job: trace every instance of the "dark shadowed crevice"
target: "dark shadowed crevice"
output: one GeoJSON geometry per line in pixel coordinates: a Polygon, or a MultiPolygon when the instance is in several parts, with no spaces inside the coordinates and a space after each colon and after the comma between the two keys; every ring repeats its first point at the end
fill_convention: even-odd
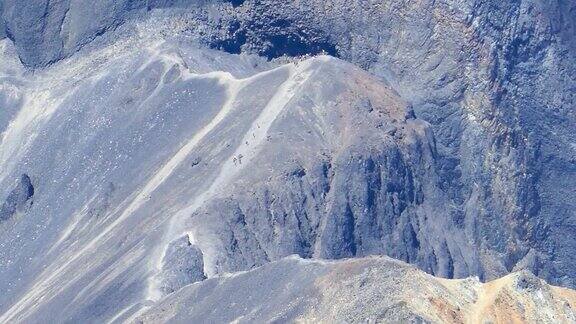
{"type": "Polygon", "coordinates": [[[344,216],[344,221],[342,231],[343,229],[343,243],[345,247],[345,251],[349,251],[349,255],[356,256],[357,252],[356,227],[356,220],[352,210],[349,204],[347,204],[344,216]]]}
{"type": "Polygon", "coordinates": [[[320,40],[308,41],[304,38],[300,37],[300,35],[273,35],[268,38],[270,46],[259,54],[265,56],[269,59],[277,58],[285,55],[290,56],[315,55],[323,53],[336,57],[338,56],[337,51],[335,46],[327,41],[320,40]]]}
{"type": "Polygon", "coordinates": [[[242,51],[242,46],[247,43],[247,38],[246,31],[241,28],[239,22],[235,21],[237,22],[232,22],[228,28],[228,34],[232,36],[213,41],[210,45],[212,48],[227,52],[233,54],[240,54],[242,51]]]}
{"type": "Polygon", "coordinates": [[[327,54],[336,57],[340,57],[338,51],[337,47],[323,31],[311,28],[305,29],[299,28],[295,22],[291,20],[270,17],[270,21],[252,21],[244,22],[236,20],[227,23],[225,36],[220,35],[209,42],[209,47],[230,53],[237,54],[244,52],[254,53],[269,59],[278,58],[284,56],[296,57],[300,56],[309,55],[327,54]]]}
{"type": "Polygon", "coordinates": [[[243,3],[244,5],[245,0],[230,0],[227,2],[231,3],[233,7],[237,7],[242,5],[243,3]]]}

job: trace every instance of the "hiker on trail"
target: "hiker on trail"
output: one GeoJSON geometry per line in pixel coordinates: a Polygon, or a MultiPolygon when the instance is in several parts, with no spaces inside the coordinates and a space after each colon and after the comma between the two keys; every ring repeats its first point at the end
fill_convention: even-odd
{"type": "Polygon", "coordinates": [[[236,156],[233,156],[233,162],[236,167],[237,164],[237,160],[236,156]]]}

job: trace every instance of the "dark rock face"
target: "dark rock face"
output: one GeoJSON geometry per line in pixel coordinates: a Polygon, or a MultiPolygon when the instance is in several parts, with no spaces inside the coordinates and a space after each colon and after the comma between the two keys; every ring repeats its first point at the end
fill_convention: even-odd
{"type": "Polygon", "coordinates": [[[166,294],[171,293],[189,284],[206,279],[203,270],[203,265],[202,252],[189,242],[189,238],[185,236],[171,242],[166,251],[166,254],[163,259],[163,281],[161,289],[166,294]]]}
{"type": "Polygon", "coordinates": [[[24,3],[17,0],[2,0],[2,17],[6,25],[5,29],[7,36],[15,42],[20,54],[20,58],[25,65],[33,67],[45,66],[67,56],[71,55],[90,42],[109,31],[113,30],[130,18],[137,16],[151,9],[173,7],[186,7],[191,9],[214,2],[221,2],[217,0],[119,0],[85,1],[64,0],[60,1],[40,0],[28,1],[24,3]]]}
{"type": "Polygon", "coordinates": [[[31,64],[46,64],[52,62],[62,56],[63,42],[61,38],[60,33],[70,1],[65,1],[51,2],[46,0],[22,3],[18,1],[4,1],[3,10],[3,17],[6,22],[6,32],[9,38],[13,40],[19,50],[22,61],[31,64]]]}
{"type": "Polygon", "coordinates": [[[302,9],[280,3],[263,1],[256,3],[250,2],[243,5],[243,10],[223,21],[222,26],[225,32],[217,34],[213,37],[206,40],[211,47],[234,53],[244,52],[256,53],[271,59],[283,56],[298,56],[308,54],[314,55],[324,53],[337,57],[339,44],[335,41],[331,40],[331,36],[329,31],[317,27],[318,23],[307,12],[295,14],[294,10],[302,9]]]}
{"type": "Polygon", "coordinates": [[[31,202],[32,198],[34,195],[34,188],[32,184],[31,180],[27,174],[23,174],[16,184],[13,190],[9,194],[0,208],[0,221],[5,221],[11,218],[15,214],[24,210],[31,202]]]}
{"type": "MultiPolygon", "coordinates": [[[[72,54],[84,45],[147,8],[186,7],[194,22],[190,32],[208,46],[234,53],[249,52],[272,58],[281,56],[325,52],[357,64],[377,76],[387,79],[403,98],[412,104],[417,117],[429,121],[434,132],[436,147],[434,159],[428,162],[438,169],[438,183],[451,218],[449,225],[420,225],[411,221],[417,214],[405,206],[424,200],[413,180],[413,161],[401,158],[388,160],[369,154],[360,154],[352,169],[329,181],[327,176],[317,176],[318,181],[329,183],[334,201],[320,203],[329,211],[324,224],[319,219],[296,217],[304,235],[315,239],[302,239],[301,254],[314,256],[312,242],[321,236],[318,256],[336,258],[378,251],[418,264],[428,271],[447,276],[458,275],[458,267],[485,277],[495,277],[523,266],[556,284],[576,287],[576,261],[572,256],[576,250],[575,226],[576,222],[576,98],[576,4],[572,1],[543,2],[531,0],[509,2],[461,0],[408,2],[386,1],[254,1],[58,1],[34,0],[22,4],[18,1],[5,0],[3,10],[8,36],[15,41],[22,61],[30,67],[39,67],[72,54]],[[418,254],[425,246],[417,233],[430,231],[430,226],[448,226],[483,251],[481,256],[472,255],[485,264],[499,264],[500,268],[489,273],[454,256],[449,244],[439,242],[433,253],[418,254]],[[329,234],[320,234],[320,226],[329,234]]],[[[243,223],[250,213],[233,208],[243,202],[231,202],[235,222],[243,223]]],[[[299,212],[293,204],[302,202],[299,197],[286,198],[286,214],[299,212]]],[[[294,179],[304,179],[310,175],[297,171],[294,179]]],[[[273,207],[263,204],[260,213],[273,207]]],[[[333,163],[331,172],[336,172],[338,165],[333,163]]]]}
{"type": "Polygon", "coordinates": [[[15,42],[20,54],[20,58],[26,65],[35,66],[44,66],[76,51],[82,46],[88,43],[98,36],[122,23],[133,10],[145,7],[146,1],[142,0],[125,0],[117,1],[113,0],[97,1],[53,1],[45,0],[21,2],[20,1],[4,0],[3,17],[6,22],[7,35],[15,42]]]}

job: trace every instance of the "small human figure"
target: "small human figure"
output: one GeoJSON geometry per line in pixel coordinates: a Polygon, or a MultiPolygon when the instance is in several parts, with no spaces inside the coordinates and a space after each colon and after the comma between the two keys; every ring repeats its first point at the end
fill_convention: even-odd
{"type": "Polygon", "coordinates": [[[199,163],[200,165],[201,159],[202,158],[198,157],[194,159],[191,164],[192,167],[197,166],[199,163]]]}
{"type": "Polygon", "coordinates": [[[235,155],[233,158],[233,162],[235,166],[237,165],[237,161],[238,161],[235,155]]]}
{"type": "Polygon", "coordinates": [[[239,164],[242,164],[241,158],[242,160],[243,156],[242,154],[241,154],[238,155],[238,160],[239,164]]]}

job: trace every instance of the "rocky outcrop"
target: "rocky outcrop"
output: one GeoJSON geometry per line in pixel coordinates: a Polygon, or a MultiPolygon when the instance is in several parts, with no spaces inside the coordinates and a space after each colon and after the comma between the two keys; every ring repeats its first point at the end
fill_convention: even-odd
{"type": "Polygon", "coordinates": [[[203,269],[203,259],[202,252],[192,244],[187,236],[174,240],[167,248],[162,260],[162,271],[164,275],[161,289],[164,294],[168,294],[178,290],[186,285],[206,279],[203,269]]]}
{"type": "Polygon", "coordinates": [[[14,216],[18,212],[23,212],[25,208],[29,207],[31,205],[34,194],[34,188],[30,178],[27,174],[23,174],[17,182],[12,190],[6,198],[0,208],[0,222],[8,220],[14,216]]]}

